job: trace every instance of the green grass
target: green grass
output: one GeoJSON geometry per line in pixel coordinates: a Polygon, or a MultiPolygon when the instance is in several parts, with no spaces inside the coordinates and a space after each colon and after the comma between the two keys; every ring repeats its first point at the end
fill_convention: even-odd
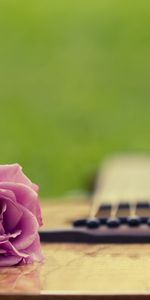
{"type": "Polygon", "coordinates": [[[70,190],[86,189],[88,181],[105,155],[113,152],[128,151],[150,151],[150,1],[90,0],[62,0],[58,1],[40,0],[21,1],[17,0],[0,0],[0,7],[0,142],[0,163],[6,163],[19,162],[30,177],[41,186],[41,196],[56,195],[61,195],[70,190]]]}

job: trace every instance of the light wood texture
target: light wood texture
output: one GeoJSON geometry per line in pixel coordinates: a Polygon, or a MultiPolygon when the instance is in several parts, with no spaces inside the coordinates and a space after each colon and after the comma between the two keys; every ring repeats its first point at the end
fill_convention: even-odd
{"type": "Polygon", "coordinates": [[[113,204],[118,204],[118,202],[123,201],[131,203],[134,203],[138,201],[150,201],[150,156],[146,155],[133,155],[122,155],[106,159],[103,164],[98,175],[93,200],[93,215],[95,214],[95,210],[100,203],[105,202],[113,204]]]}
{"type": "MultiPolygon", "coordinates": [[[[95,298],[98,299],[150,299],[150,245],[114,245],[62,244],[43,244],[42,247],[45,258],[44,264],[36,264],[12,268],[0,268],[0,291],[1,299],[10,299],[12,300],[17,299],[16,293],[21,300],[27,297],[32,299],[39,298],[43,299],[47,297],[50,299],[87,299],[91,300],[95,298]]],[[[58,226],[69,225],[70,220],[87,215],[89,211],[89,201],[81,201],[76,200],[68,202],[62,203],[43,202],[43,212],[45,228],[58,226]]]]}

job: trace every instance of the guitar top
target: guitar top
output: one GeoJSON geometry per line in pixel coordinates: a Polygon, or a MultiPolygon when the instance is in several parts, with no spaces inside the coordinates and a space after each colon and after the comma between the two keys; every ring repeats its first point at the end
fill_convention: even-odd
{"type": "Polygon", "coordinates": [[[88,199],[76,199],[62,202],[42,201],[43,206],[44,226],[41,234],[41,242],[45,260],[43,264],[36,264],[11,268],[0,268],[0,293],[1,299],[12,299],[37,298],[42,299],[46,298],[50,299],[86,299],[90,300],[97,299],[150,299],[150,248],[148,231],[150,231],[149,222],[149,206],[150,200],[149,195],[150,165],[150,161],[148,157],[120,157],[106,162],[102,167],[101,172],[97,179],[95,191],[91,201],[88,199]],[[131,238],[142,237],[142,232],[138,234],[142,227],[145,234],[146,239],[137,244],[136,238],[131,245],[131,238]],[[62,231],[64,235],[69,231],[71,235],[65,235],[66,242],[63,242],[62,231]],[[130,237],[130,241],[121,240],[124,232],[126,239],[130,237]],[[72,239],[71,236],[73,232],[77,232],[72,239]],[[85,241],[88,235],[88,243],[85,241]],[[128,232],[132,232],[131,237],[128,232]],[[56,236],[56,243],[54,236],[56,236]]]}
{"type": "Polygon", "coordinates": [[[56,230],[49,230],[41,233],[41,241],[56,242],[97,243],[150,243],[150,158],[145,156],[121,156],[105,161],[97,178],[95,189],[92,199],[88,215],[82,219],[76,219],[69,227],[56,230]]]}

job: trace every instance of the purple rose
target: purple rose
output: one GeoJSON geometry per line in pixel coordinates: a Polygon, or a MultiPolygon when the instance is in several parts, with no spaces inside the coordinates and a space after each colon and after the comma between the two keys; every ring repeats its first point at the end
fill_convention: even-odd
{"type": "Polygon", "coordinates": [[[18,164],[13,164],[11,165],[0,165],[0,266],[12,266],[20,264],[25,264],[30,263],[34,261],[41,261],[43,258],[41,251],[40,241],[38,233],[38,229],[42,224],[42,220],[40,207],[38,197],[38,186],[34,184],[23,174],[22,169],[18,164]]]}

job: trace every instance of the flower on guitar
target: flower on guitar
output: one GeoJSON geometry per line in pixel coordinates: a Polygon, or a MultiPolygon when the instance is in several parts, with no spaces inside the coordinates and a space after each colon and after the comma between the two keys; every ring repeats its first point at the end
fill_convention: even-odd
{"type": "Polygon", "coordinates": [[[14,266],[14,265],[31,263],[34,261],[41,261],[43,258],[41,251],[40,241],[38,233],[38,230],[42,223],[41,211],[38,196],[38,186],[30,181],[25,175],[22,171],[21,165],[16,164],[9,165],[0,165],[0,266],[14,266]]]}

